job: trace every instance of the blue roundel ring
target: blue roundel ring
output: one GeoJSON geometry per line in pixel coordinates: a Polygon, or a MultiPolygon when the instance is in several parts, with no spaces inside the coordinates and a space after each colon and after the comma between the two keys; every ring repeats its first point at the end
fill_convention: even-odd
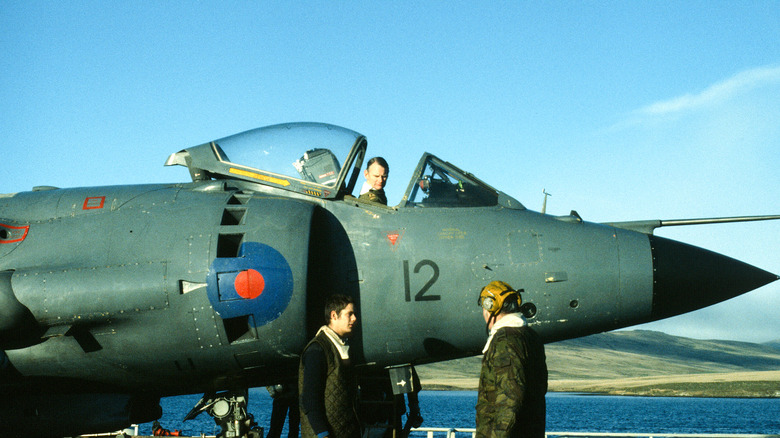
{"type": "Polygon", "coordinates": [[[207,293],[209,301],[217,313],[224,319],[246,316],[252,316],[249,320],[254,327],[261,326],[278,318],[288,306],[293,292],[293,280],[291,268],[285,258],[274,248],[258,242],[246,242],[241,245],[237,258],[217,258],[212,262],[207,277],[207,293]]]}

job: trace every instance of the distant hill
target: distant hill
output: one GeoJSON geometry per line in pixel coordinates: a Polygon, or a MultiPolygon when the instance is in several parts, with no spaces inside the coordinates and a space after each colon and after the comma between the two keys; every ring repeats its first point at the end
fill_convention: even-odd
{"type": "Polygon", "coordinates": [[[780,339],[778,339],[773,341],[772,341],[762,344],[776,349],[779,351],[780,351],[780,339]]]}
{"type": "MultiPolygon", "coordinates": [[[[638,330],[603,333],[546,345],[547,361],[551,391],[586,392],[641,395],[673,395],[751,397],[780,397],[780,349],[776,343],[758,344],[731,341],[701,340],[673,336],[653,331],[638,330]]],[[[425,389],[476,389],[482,356],[420,366],[418,371],[425,389]]]]}

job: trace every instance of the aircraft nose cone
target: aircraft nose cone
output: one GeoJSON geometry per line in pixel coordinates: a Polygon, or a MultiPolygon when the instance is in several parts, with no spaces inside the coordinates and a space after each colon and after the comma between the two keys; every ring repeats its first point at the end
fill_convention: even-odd
{"type": "Polygon", "coordinates": [[[650,240],[653,259],[654,277],[652,318],[657,319],[669,317],[705,307],[737,296],[777,280],[780,278],[774,274],[720,254],[680,242],[651,235],[650,240]]]}

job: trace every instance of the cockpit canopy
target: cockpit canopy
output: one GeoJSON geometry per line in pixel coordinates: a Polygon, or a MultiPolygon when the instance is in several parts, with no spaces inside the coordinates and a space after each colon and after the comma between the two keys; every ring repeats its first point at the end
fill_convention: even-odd
{"type": "MultiPolygon", "coordinates": [[[[366,137],[356,132],[338,126],[320,123],[288,123],[255,129],[189,148],[173,154],[166,161],[165,165],[182,165],[188,167],[193,181],[216,179],[237,179],[324,199],[336,199],[352,194],[359,176],[367,146],[366,137]]],[[[523,208],[518,202],[454,166],[426,153],[420,161],[399,207],[473,207],[502,205],[512,208],[523,208]]]]}
{"type": "Polygon", "coordinates": [[[322,198],[336,198],[349,170],[340,163],[353,162],[360,167],[366,147],[366,139],[361,134],[341,127],[319,123],[290,123],[270,126],[247,131],[184,150],[170,156],[165,165],[183,165],[189,168],[193,181],[212,179],[240,179],[322,198]]]}

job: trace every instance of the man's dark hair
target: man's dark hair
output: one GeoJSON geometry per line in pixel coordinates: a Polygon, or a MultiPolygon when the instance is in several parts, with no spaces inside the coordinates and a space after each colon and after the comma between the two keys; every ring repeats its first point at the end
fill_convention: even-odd
{"type": "Polygon", "coordinates": [[[509,297],[504,301],[501,313],[517,313],[521,311],[520,307],[518,303],[517,294],[509,297]]]}
{"type": "Polygon", "coordinates": [[[325,303],[324,311],[325,321],[326,325],[330,323],[330,315],[332,311],[335,311],[337,315],[345,308],[350,304],[354,305],[354,301],[351,297],[341,294],[334,294],[327,297],[325,303]]]}
{"type": "Polygon", "coordinates": [[[366,171],[372,164],[376,163],[383,167],[389,174],[389,166],[387,162],[384,158],[380,157],[374,157],[370,159],[369,159],[366,166],[366,171]]]}

